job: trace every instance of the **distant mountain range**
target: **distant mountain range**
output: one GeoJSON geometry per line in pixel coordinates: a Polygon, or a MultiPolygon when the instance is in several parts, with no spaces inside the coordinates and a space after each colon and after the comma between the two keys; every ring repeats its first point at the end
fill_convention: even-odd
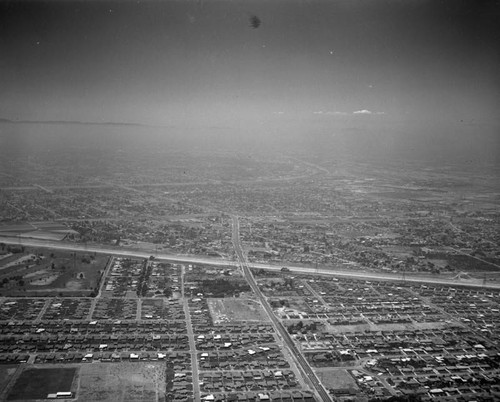
{"type": "Polygon", "coordinates": [[[43,124],[62,125],[66,124],[81,125],[96,125],[103,126],[101,125],[110,126],[139,126],[144,127],[149,125],[137,123],[110,122],[91,122],[71,121],[67,121],[51,120],[47,121],[39,120],[13,120],[5,118],[0,117],[0,123],[21,124],[43,124]]]}

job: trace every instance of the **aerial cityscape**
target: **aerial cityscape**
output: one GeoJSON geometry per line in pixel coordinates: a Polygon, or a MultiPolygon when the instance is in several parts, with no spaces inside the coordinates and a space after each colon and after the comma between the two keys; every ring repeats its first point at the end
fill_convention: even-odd
{"type": "Polygon", "coordinates": [[[0,52],[8,57],[0,62],[0,149],[0,401],[156,402],[239,401],[257,402],[384,401],[500,401],[500,139],[498,57],[500,5],[495,1],[407,2],[292,1],[286,4],[252,0],[215,2],[38,2],[0,3],[0,52]]]}

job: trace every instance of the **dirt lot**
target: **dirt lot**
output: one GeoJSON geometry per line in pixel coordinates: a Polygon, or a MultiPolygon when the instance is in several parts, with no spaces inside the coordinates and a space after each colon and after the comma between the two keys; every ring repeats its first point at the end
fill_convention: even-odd
{"type": "Polygon", "coordinates": [[[260,303],[249,299],[229,298],[224,299],[209,299],[208,302],[211,314],[215,323],[241,321],[268,321],[269,319],[260,303]]]}
{"type": "Polygon", "coordinates": [[[326,368],[324,369],[317,369],[316,373],[321,382],[323,383],[326,388],[341,389],[339,388],[354,389],[358,389],[357,385],[355,381],[349,373],[344,369],[336,369],[326,368]]]}
{"type": "Polygon", "coordinates": [[[165,375],[166,367],[165,363],[139,362],[125,363],[101,364],[83,364],[81,368],[79,389],[77,397],[77,401],[86,402],[140,402],[165,401],[165,375]]]}

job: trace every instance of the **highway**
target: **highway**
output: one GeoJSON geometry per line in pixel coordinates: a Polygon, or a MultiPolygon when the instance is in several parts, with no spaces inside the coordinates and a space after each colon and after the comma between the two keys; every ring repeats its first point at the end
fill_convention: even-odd
{"type": "Polygon", "coordinates": [[[235,261],[206,257],[179,255],[174,254],[158,253],[154,251],[146,251],[129,248],[97,245],[97,244],[66,243],[58,241],[46,240],[18,237],[6,237],[0,236],[0,243],[22,246],[47,248],[60,250],[77,251],[87,253],[91,253],[112,254],[118,256],[123,256],[144,258],[148,258],[152,255],[156,258],[189,263],[194,263],[216,265],[236,265],[235,261]]]}
{"type": "MultiPolygon", "coordinates": [[[[48,248],[53,249],[94,253],[110,254],[118,256],[123,256],[143,258],[149,258],[152,254],[156,258],[187,263],[213,265],[234,266],[239,265],[235,261],[224,259],[219,259],[211,257],[176,254],[159,253],[152,251],[144,251],[131,248],[83,244],[77,243],[66,243],[59,241],[32,239],[34,238],[12,237],[8,237],[0,236],[0,243],[22,246],[48,248]]],[[[339,277],[343,277],[372,280],[402,281],[402,273],[390,273],[366,272],[351,270],[300,267],[290,266],[285,263],[279,266],[257,263],[251,263],[245,262],[246,266],[253,268],[279,271],[282,267],[286,266],[292,272],[306,274],[315,274],[339,277]]],[[[441,278],[433,276],[414,276],[410,273],[406,273],[405,282],[418,283],[427,283],[440,285],[463,286],[488,289],[500,289],[500,283],[483,283],[481,279],[472,280],[441,278]]]]}
{"type": "MultiPolygon", "coordinates": [[[[343,277],[367,280],[402,281],[402,273],[394,274],[374,273],[358,271],[348,271],[332,269],[322,269],[295,267],[283,265],[279,266],[271,266],[263,264],[248,264],[253,268],[260,268],[268,270],[280,270],[282,266],[289,268],[291,272],[306,274],[312,274],[339,277],[343,277]]],[[[500,283],[485,283],[480,279],[454,279],[440,278],[428,276],[409,276],[412,274],[406,273],[404,281],[405,282],[440,285],[459,286],[463,286],[487,289],[500,289],[500,283]]]]}
{"type": "Polygon", "coordinates": [[[283,340],[287,345],[290,351],[300,365],[303,373],[307,376],[310,381],[323,401],[328,402],[333,401],[302,354],[297,347],[280,320],[278,320],[264,296],[260,290],[253,276],[242,251],[239,233],[239,221],[237,216],[233,216],[233,231],[232,236],[234,248],[238,259],[239,264],[242,270],[244,275],[253,291],[258,297],[277,331],[283,340]]]}

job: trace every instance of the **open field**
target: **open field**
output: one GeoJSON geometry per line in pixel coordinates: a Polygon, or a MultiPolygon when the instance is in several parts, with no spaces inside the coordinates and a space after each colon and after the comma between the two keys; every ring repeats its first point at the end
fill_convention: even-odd
{"type": "Polygon", "coordinates": [[[84,252],[76,252],[39,248],[23,247],[23,249],[11,254],[0,260],[0,276],[1,286],[0,293],[7,296],[27,295],[31,292],[37,295],[53,292],[72,292],[75,296],[82,295],[87,296],[98,285],[101,273],[105,268],[109,258],[107,255],[84,252]]]}
{"type": "Polygon", "coordinates": [[[134,362],[132,363],[94,364],[83,364],[81,368],[78,401],[87,402],[140,402],[165,401],[165,376],[166,368],[165,363],[151,363],[134,362]]]}
{"type": "Polygon", "coordinates": [[[317,369],[316,373],[318,377],[322,383],[327,388],[339,389],[343,388],[354,389],[359,389],[355,381],[352,377],[347,370],[338,368],[326,368],[324,369],[317,369]]]}
{"type": "Polygon", "coordinates": [[[8,393],[7,400],[18,400],[45,399],[48,394],[60,392],[74,392],[73,383],[77,369],[76,367],[68,367],[66,368],[31,368],[24,370],[16,381],[12,388],[8,393]]]}
{"type": "Polygon", "coordinates": [[[261,305],[256,301],[245,299],[227,298],[225,299],[209,299],[208,302],[211,314],[215,323],[239,321],[268,321],[269,319],[261,305]]]}
{"type": "Polygon", "coordinates": [[[4,235],[9,236],[17,236],[31,238],[50,240],[62,240],[69,235],[78,235],[78,233],[62,224],[56,222],[52,222],[34,222],[5,225],[0,225],[0,236],[4,235]]]}
{"type": "Polygon", "coordinates": [[[0,395],[8,384],[11,379],[14,375],[16,371],[19,367],[18,365],[3,365],[1,366],[0,367],[0,395]]]}

